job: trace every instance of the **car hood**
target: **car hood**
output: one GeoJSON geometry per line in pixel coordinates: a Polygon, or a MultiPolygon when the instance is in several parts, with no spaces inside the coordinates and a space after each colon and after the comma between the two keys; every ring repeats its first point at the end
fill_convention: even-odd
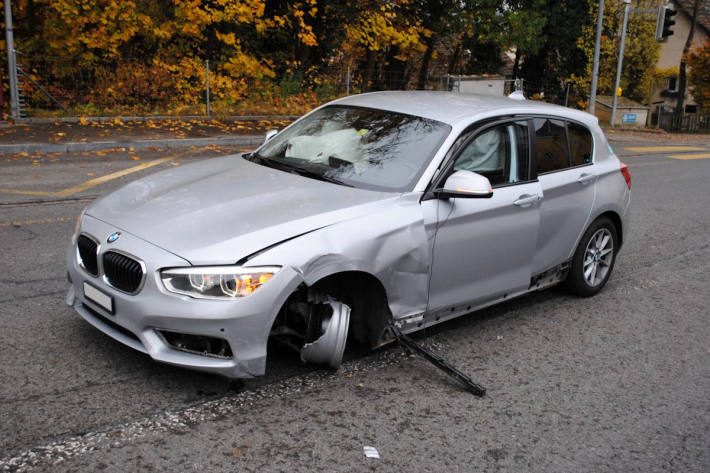
{"type": "Polygon", "coordinates": [[[171,252],[197,265],[233,263],[244,257],[280,242],[329,225],[375,212],[389,201],[399,198],[397,194],[358,189],[321,181],[262,166],[236,155],[203,161],[157,173],[133,182],[98,200],[88,208],[87,214],[171,252]]]}

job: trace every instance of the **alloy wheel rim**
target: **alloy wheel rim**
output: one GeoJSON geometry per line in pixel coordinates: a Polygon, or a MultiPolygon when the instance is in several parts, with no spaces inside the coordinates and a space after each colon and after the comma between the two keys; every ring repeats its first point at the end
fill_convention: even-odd
{"type": "Polygon", "coordinates": [[[584,280],[591,287],[596,287],[604,281],[609,272],[613,257],[613,238],[611,233],[606,227],[598,230],[593,234],[588,243],[586,248],[582,267],[584,280]]]}

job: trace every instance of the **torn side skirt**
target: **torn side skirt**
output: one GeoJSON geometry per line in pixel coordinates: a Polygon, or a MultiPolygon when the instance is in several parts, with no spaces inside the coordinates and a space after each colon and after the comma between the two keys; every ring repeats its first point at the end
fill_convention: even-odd
{"type": "Polygon", "coordinates": [[[531,279],[529,289],[534,290],[542,289],[556,284],[566,279],[569,269],[571,265],[571,261],[566,261],[541,273],[534,275],[531,279]]]}

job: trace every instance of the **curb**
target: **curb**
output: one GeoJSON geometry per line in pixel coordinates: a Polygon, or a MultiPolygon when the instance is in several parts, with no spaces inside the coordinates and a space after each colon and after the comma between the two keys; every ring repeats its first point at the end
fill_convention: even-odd
{"type": "Polygon", "coordinates": [[[55,143],[35,143],[0,145],[0,153],[6,154],[39,152],[48,153],[68,153],[120,148],[146,149],[151,147],[160,148],[184,148],[193,146],[198,147],[213,145],[232,146],[254,146],[262,144],[265,138],[260,135],[244,135],[244,136],[209,138],[159,139],[153,140],[119,141],[106,141],[55,143]]]}

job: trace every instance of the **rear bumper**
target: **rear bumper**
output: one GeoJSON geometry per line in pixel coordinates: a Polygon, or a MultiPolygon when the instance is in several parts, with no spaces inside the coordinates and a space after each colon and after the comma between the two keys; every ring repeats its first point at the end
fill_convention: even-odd
{"type": "MultiPolygon", "coordinates": [[[[92,276],[79,266],[74,245],[70,246],[67,256],[67,265],[72,284],[67,295],[67,304],[73,307],[80,316],[93,326],[114,339],[134,349],[147,354],[156,361],[234,378],[245,378],[263,375],[265,370],[267,341],[272,324],[280,308],[301,281],[300,275],[289,268],[282,268],[271,280],[252,295],[232,301],[195,299],[167,292],[160,281],[160,268],[190,265],[185,260],[124,232],[119,241],[109,245],[111,250],[121,250],[142,258],[146,267],[145,284],[138,294],[130,295],[113,288],[102,278],[101,255],[106,248],[99,248],[99,277],[92,276]],[[188,352],[171,345],[160,335],[159,330],[226,340],[231,350],[231,358],[188,352]],[[84,281],[88,283],[112,299],[114,307],[113,315],[84,295],[84,281]]],[[[115,229],[97,220],[85,217],[82,231],[94,236],[101,241],[102,236],[111,234],[115,229]]]]}
{"type": "Polygon", "coordinates": [[[630,224],[631,212],[631,192],[627,189],[624,194],[620,202],[621,211],[620,214],[621,225],[622,235],[622,241],[620,242],[619,249],[628,241],[631,234],[630,230],[631,228],[630,224]]]}

